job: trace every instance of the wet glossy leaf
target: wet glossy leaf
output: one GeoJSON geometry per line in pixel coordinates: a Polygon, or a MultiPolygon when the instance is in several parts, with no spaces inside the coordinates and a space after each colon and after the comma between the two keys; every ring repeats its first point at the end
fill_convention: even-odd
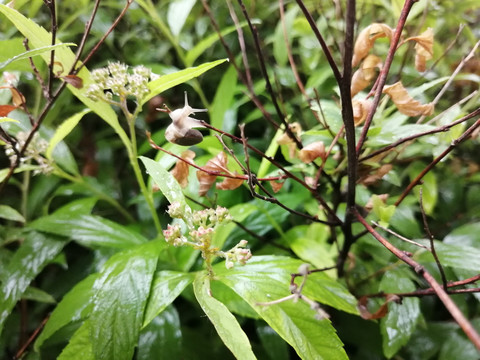
{"type": "Polygon", "coordinates": [[[89,319],[82,324],[82,325],[74,334],[71,338],[68,345],[64,348],[62,352],[58,358],[58,360],[96,360],[93,350],[92,340],[90,337],[90,329],[91,327],[89,319]]]}
{"type": "Polygon", "coordinates": [[[166,359],[178,359],[182,358],[181,353],[182,337],[181,326],[178,311],[172,306],[168,306],[163,312],[156,317],[141,331],[140,335],[137,355],[136,359],[141,360],[149,360],[157,358],[160,356],[166,359]]]}
{"type": "MultiPolygon", "coordinates": [[[[385,356],[389,358],[396,354],[398,350],[408,342],[415,329],[420,316],[420,304],[418,298],[404,298],[401,304],[389,303],[389,310],[386,316],[382,319],[380,324],[383,341],[383,348],[385,356]]],[[[409,279],[405,269],[398,269],[385,272],[380,284],[380,290],[386,293],[393,293],[414,291],[416,288],[415,284],[409,279]]]]}
{"type": "Polygon", "coordinates": [[[143,317],[160,249],[158,241],[152,241],[132,249],[116,254],[107,261],[94,284],[93,288],[94,292],[93,307],[89,320],[91,325],[90,332],[90,337],[96,359],[131,359],[133,355],[143,321],[143,317]]]}
{"type": "Polygon", "coordinates": [[[44,267],[56,257],[67,243],[54,237],[48,237],[36,232],[30,232],[25,235],[25,239],[21,246],[15,253],[5,270],[1,275],[0,302],[0,333],[1,333],[6,319],[33,279],[42,271],[44,267]]]}
{"type": "Polygon", "coordinates": [[[304,359],[347,359],[343,346],[329,320],[325,319],[315,320],[315,313],[308,305],[301,301],[295,303],[288,301],[268,306],[258,306],[258,302],[267,302],[280,299],[291,294],[289,288],[290,274],[297,271],[302,262],[286,257],[264,256],[255,256],[244,266],[239,266],[227,271],[223,266],[215,266],[215,273],[217,278],[236,292],[286,341],[294,348],[299,356],[304,359]]]}
{"type": "Polygon", "coordinates": [[[143,325],[145,327],[181,294],[184,289],[193,281],[194,275],[189,273],[186,273],[170,271],[165,270],[154,273],[154,278],[152,282],[151,293],[146,306],[143,325]]]}
{"type": "Polygon", "coordinates": [[[7,205],[0,205],[0,218],[2,218],[8,220],[20,222],[25,222],[24,218],[18,211],[11,207],[7,205]]]}
{"type": "Polygon", "coordinates": [[[30,227],[36,230],[63,236],[68,237],[82,245],[95,247],[95,246],[119,248],[126,248],[147,242],[147,239],[138,233],[128,229],[120,224],[111,221],[98,216],[90,215],[81,215],[73,213],[62,213],[58,214],[54,214],[40,218],[31,223],[30,227]]]}
{"type": "Polygon", "coordinates": [[[262,322],[257,322],[256,331],[265,350],[270,360],[289,360],[288,347],[287,343],[268,325],[262,322]]]}
{"type": "Polygon", "coordinates": [[[197,276],[194,282],[194,289],[195,295],[202,309],[208,317],[214,326],[218,334],[226,346],[227,346],[237,359],[256,359],[247,336],[243,331],[236,319],[224,305],[213,297],[210,293],[210,281],[205,273],[201,272],[197,276]]]}
{"type": "Polygon", "coordinates": [[[90,312],[91,308],[90,301],[93,294],[93,285],[99,274],[93,274],[81,281],[66,294],[51,314],[47,322],[40,335],[35,342],[35,350],[40,349],[44,342],[52,336],[56,332],[68,324],[82,319],[90,312]]]}

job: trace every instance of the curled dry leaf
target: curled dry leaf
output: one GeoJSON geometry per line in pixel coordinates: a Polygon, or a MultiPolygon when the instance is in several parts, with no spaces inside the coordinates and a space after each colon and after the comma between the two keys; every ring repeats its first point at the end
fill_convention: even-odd
{"type": "Polygon", "coordinates": [[[356,70],[352,78],[351,89],[351,97],[355,96],[356,94],[364,89],[369,85],[376,75],[375,67],[381,70],[382,66],[382,61],[377,55],[369,54],[362,63],[359,69],[356,70]]]}
{"type": "Polygon", "coordinates": [[[78,89],[84,88],[83,87],[83,79],[76,75],[71,75],[73,74],[69,75],[68,75],[61,77],[65,82],[73,86],[78,89]]]}
{"type": "Polygon", "coordinates": [[[9,113],[17,108],[17,106],[7,105],[0,105],[0,117],[6,117],[9,113]]]}
{"type": "Polygon", "coordinates": [[[394,84],[384,87],[383,92],[387,94],[392,100],[398,109],[401,113],[410,116],[419,116],[421,115],[428,116],[432,114],[434,109],[434,103],[422,104],[412,98],[408,93],[401,82],[398,82],[394,84]]]}
{"type": "Polygon", "coordinates": [[[381,23],[373,23],[362,30],[359,34],[355,43],[353,56],[352,61],[352,66],[357,66],[363,58],[365,58],[370,50],[373,46],[376,39],[383,37],[392,38],[393,30],[388,25],[381,23]]]}
{"type": "Polygon", "coordinates": [[[365,120],[372,106],[373,102],[373,101],[368,99],[365,99],[361,100],[353,100],[352,103],[354,119],[354,122],[355,126],[362,124],[365,120]]]}
{"type": "Polygon", "coordinates": [[[225,177],[223,181],[219,183],[216,184],[216,188],[222,190],[233,190],[237,188],[242,185],[244,180],[242,179],[225,177]]]}
{"type": "Polygon", "coordinates": [[[278,182],[276,181],[270,181],[270,184],[272,188],[274,193],[276,193],[281,190],[285,182],[285,181],[278,182]]]}
{"type": "Polygon", "coordinates": [[[381,305],[379,309],[373,313],[369,312],[367,305],[368,297],[362,296],[358,301],[357,306],[359,310],[360,314],[363,319],[369,320],[382,318],[387,315],[388,311],[388,303],[391,302],[401,303],[401,299],[398,295],[392,294],[386,294],[385,298],[385,302],[381,305]]]}
{"type": "Polygon", "coordinates": [[[373,184],[384,177],[387,173],[391,171],[393,167],[391,164],[384,164],[375,170],[373,173],[369,174],[368,173],[364,176],[360,177],[358,181],[358,183],[368,186],[373,184]]]}
{"type": "MultiPolygon", "coordinates": [[[[183,189],[188,185],[188,178],[190,165],[184,161],[178,160],[175,166],[171,171],[171,173],[178,182],[183,189]]],[[[182,159],[184,159],[189,162],[192,162],[196,155],[193,151],[189,150],[185,150],[181,155],[182,159]]]]}
{"type": "Polygon", "coordinates": [[[428,29],[418,36],[409,38],[406,40],[412,40],[416,42],[415,49],[416,53],[415,62],[415,66],[418,71],[421,72],[425,71],[426,67],[426,61],[432,59],[433,55],[433,42],[434,36],[432,28],[428,28],[428,29]]]}
{"type": "Polygon", "coordinates": [[[325,146],[323,142],[324,141],[318,141],[310,144],[306,146],[299,151],[299,158],[302,162],[306,163],[310,163],[316,159],[320,157],[324,160],[325,158],[325,146]]]}
{"type": "MultiPolygon", "coordinates": [[[[200,184],[199,189],[199,195],[204,196],[208,191],[219,175],[226,174],[232,176],[238,175],[228,170],[227,163],[227,157],[224,152],[220,152],[217,156],[208,161],[206,165],[202,168],[210,172],[208,173],[201,170],[197,170],[197,178],[200,184]],[[219,173],[217,175],[211,174],[213,172],[219,173]]],[[[226,178],[220,183],[216,185],[218,189],[226,190],[230,190],[234,189],[238,187],[243,183],[243,179],[230,178],[226,178]]]]}
{"type": "MultiPolygon", "coordinates": [[[[292,138],[285,132],[277,139],[277,143],[280,145],[287,145],[289,152],[290,159],[291,158],[295,158],[296,144],[292,138]]],[[[291,124],[290,123],[289,127],[293,134],[298,138],[299,138],[302,131],[302,129],[299,123],[295,122],[291,124]]]]}

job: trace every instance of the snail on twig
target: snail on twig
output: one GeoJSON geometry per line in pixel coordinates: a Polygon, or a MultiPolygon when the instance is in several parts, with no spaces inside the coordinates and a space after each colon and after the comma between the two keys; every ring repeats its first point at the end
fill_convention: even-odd
{"type": "Polygon", "coordinates": [[[188,103],[187,92],[185,92],[185,104],[183,108],[177,109],[172,111],[165,106],[167,109],[158,109],[156,110],[168,112],[172,122],[167,128],[165,134],[166,140],[177,145],[188,146],[194,145],[200,143],[203,139],[203,134],[194,128],[205,127],[200,120],[195,119],[189,116],[198,112],[205,112],[209,110],[205,109],[200,109],[192,108],[188,103]]]}

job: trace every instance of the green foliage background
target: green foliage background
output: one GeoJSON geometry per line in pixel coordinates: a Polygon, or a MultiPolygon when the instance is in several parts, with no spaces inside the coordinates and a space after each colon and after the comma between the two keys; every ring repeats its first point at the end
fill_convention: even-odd
{"type": "MultiPolygon", "coordinates": [[[[38,133],[50,143],[45,158],[54,162],[51,175],[34,175],[35,163],[23,164],[9,182],[0,199],[0,350],[4,358],[12,358],[35,331],[41,330],[21,355],[27,359],[296,359],[478,359],[478,352],[435,296],[406,297],[400,302],[391,302],[386,316],[377,320],[363,320],[356,305],[360,296],[379,293],[408,293],[429,285],[367,233],[359,223],[353,223],[353,233],[358,236],[346,261],[344,277],[333,270],[310,274],[302,293],[319,304],[331,317],[319,319],[305,301],[287,301],[265,307],[258,304],[290,296],[290,278],[305,262],[315,269],[335,266],[345,235],[339,228],[310,220],[330,221],[309,190],[289,178],[275,198],[285,206],[308,216],[298,216],[273,203],[252,198],[247,184],[228,192],[212,188],[204,198],[198,196],[199,185],[192,168],[187,188],[181,189],[168,171],[177,159],[152,149],[145,134],[177,156],[186,148],[165,142],[164,132],[171,119],[155,110],[155,99],[174,109],[182,107],[186,90],[192,107],[208,109],[207,121],[218,129],[240,136],[238,125],[244,124],[248,143],[274,158],[297,177],[315,176],[321,161],[309,166],[290,156],[287,147],[276,143],[282,132],[271,126],[249,97],[249,90],[237,74],[200,0],[161,1],[137,0],[79,75],[88,86],[91,70],[118,61],[132,66],[144,65],[162,77],[149,83],[150,94],[140,102],[141,110],[132,130],[118,108],[86,98],[84,90],[69,85],[49,110],[38,133]],[[197,250],[169,247],[160,231],[173,221],[165,210],[174,200],[193,211],[218,205],[228,208],[236,223],[222,225],[214,235],[215,245],[227,250],[246,238],[254,256],[246,265],[227,270],[223,261],[214,262],[214,277],[209,277],[197,250]]],[[[362,210],[372,198],[374,207],[364,216],[427,246],[419,202],[420,191],[437,253],[449,281],[461,280],[480,274],[480,146],[478,135],[460,145],[423,178],[423,182],[398,206],[393,205],[407,185],[475,121],[471,120],[447,131],[429,135],[399,146],[384,158],[360,162],[359,175],[374,174],[381,164],[393,165],[387,175],[370,183],[357,183],[356,202],[362,210]],[[389,194],[386,204],[374,195],[389,194]]],[[[320,100],[309,103],[298,89],[288,58],[277,1],[248,1],[245,6],[260,35],[268,73],[287,121],[301,123],[303,144],[322,141],[328,146],[343,126],[338,85],[307,21],[294,1],[285,3],[287,39],[309,98],[320,100]]],[[[480,32],[477,0],[443,1],[420,0],[414,5],[404,30],[405,37],[417,35],[430,26],[435,31],[434,57],[425,73],[415,71],[413,46],[406,44],[398,48],[387,83],[401,81],[422,104],[433,100],[460,61],[477,43],[480,32]]],[[[0,72],[15,74],[31,115],[38,116],[47,101],[26,56],[31,56],[37,69],[45,78],[51,51],[50,16],[42,1],[15,1],[15,11],[0,3],[0,72]],[[32,52],[25,54],[24,38],[28,38],[32,52]]],[[[459,102],[478,87],[480,71],[459,74],[436,105],[435,115],[443,114],[427,125],[400,113],[388,98],[381,101],[365,144],[365,155],[405,137],[451,123],[478,108],[478,94],[463,102],[459,102]]],[[[73,2],[57,2],[57,39],[66,45],[56,45],[55,54],[66,76],[95,2],[80,0],[73,2]]],[[[344,219],[347,165],[345,140],[341,137],[326,162],[318,191],[339,218],[344,219]]],[[[341,69],[345,2],[306,2],[341,69]]],[[[357,1],[356,33],[375,21],[395,27],[404,1],[364,1],[357,1]]],[[[254,91],[270,115],[276,116],[253,46],[252,37],[238,3],[231,3],[243,31],[254,91]]],[[[236,28],[226,2],[210,2],[210,12],[238,64],[243,62],[236,28]]],[[[123,1],[103,1],[98,11],[84,52],[92,48],[125,6],[123,1]]],[[[440,281],[440,273],[431,253],[381,231],[392,244],[409,253],[440,281]]],[[[479,332],[480,328],[479,293],[451,296],[454,302],[479,332]]],[[[212,131],[204,131],[204,141],[194,147],[200,167],[224,149],[212,131]]],[[[0,125],[11,137],[32,127],[24,111],[16,110],[0,120],[0,125]]],[[[280,169],[251,152],[249,165],[258,178],[277,176],[280,169]]],[[[382,58],[388,53],[388,40],[378,40],[373,51],[382,58]]],[[[7,176],[10,163],[2,151],[0,158],[0,181],[7,176]]],[[[223,138],[238,158],[245,161],[242,145],[223,138]]],[[[368,304],[372,313],[383,304],[383,297],[372,297],[368,304]]],[[[11,92],[0,88],[0,104],[11,104],[11,92]]],[[[231,155],[229,167],[241,172],[231,155]]]]}

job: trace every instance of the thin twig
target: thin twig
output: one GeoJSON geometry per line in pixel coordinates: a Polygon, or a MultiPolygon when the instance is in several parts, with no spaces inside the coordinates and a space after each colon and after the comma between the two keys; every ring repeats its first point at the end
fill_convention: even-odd
{"type": "Polygon", "coordinates": [[[411,182],[396,201],[394,206],[398,206],[405,198],[410,192],[421,180],[431,169],[445,157],[459,144],[467,139],[476,129],[480,127],[480,118],[461,135],[461,136],[454,140],[452,142],[446,149],[421,171],[419,175],[413,180],[411,182]]]}
{"type": "Polygon", "coordinates": [[[387,232],[401,240],[407,242],[411,244],[425,249],[429,251],[431,249],[424,245],[409,239],[399,234],[392,230],[382,226],[376,222],[372,220],[372,224],[381,229],[387,232]]]}
{"type": "Polygon", "coordinates": [[[261,71],[266,83],[266,89],[269,94],[277,114],[282,124],[284,124],[286,133],[295,143],[300,150],[303,146],[301,142],[295,135],[290,128],[285,116],[281,110],[279,105],[274,91],[270,81],[266,67],[266,64],[259,37],[257,29],[252,23],[250,17],[242,0],[238,0],[238,2],[246,19],[253,37],[254,41],[255,48],[259,62],[260,67],[261,71]]]}
{"type": "MultiPolygon", "coordinates": [[[[372,158],[382,153],[390,150],[396,147],[401,144],[424,136],[447,131],[451,128],[455,126],[473,118],[480,115],[480,108],[471,113],[466,115],[459,119],[449,124],[444,125],[431,130],[426,131],[403,138],[396,141],[361,158],[359,161],[364,161],[372,158]]],[[[444,114],[446,112],[442,112],[439,116],[444,114]]],[[[477,92],[470,94],[472,95],[477,92]]]]}
{"type": "Polygon", "coordinates": [[[447,281],[445,273],[442,265],[441,264],[435,249],[434,243],[434,239],[433,235],[430,230],[427,219],[426,214],[423,203],[423,188],[420,189],[419,199],[420,209],[424,226],[424,229],[426,233],[430,243],[430,251],[432,254],[436,263],[441,276],[442,281],[443,285],[445,291],[447,291],[447,281]]]}
{"type": "Polygon", "coordinates": [[[397,248],[390,243],[383,237],[361,216],[359,212],[355,210],[356,216],[358,220],[368,231],[376,239],[399,259],[401,260],[411,267],[416,273],[424,278],[445,306],[449,312],[475,346],[480,350],[480,336],[470,322],[466,318],[442,287],[426,269],[402,251],[397,248]]]}
{"type": "Polygon", "coordinates": [[[403,7],[393,38],[390,43],[390,47],[386,58],[378,79],[375,96],[374,97],[371,108],[367,116],[356,148],[357,156],[359,155],[367,136],[367,134],[381,98],[383,89],[386,82],[389,71],[401,36],[402,31],[413,4],[419,0],[406,0],[403,7]]]}
{"type": "Polygon", "coordinates": [[[77,72],[86,65],[86,64],[97,51],[106,39],[108,36],[114,29],[118,24],[122,18],[123,18],[131,4],[132,4],[134,0],[127,0],[126,4],[121,12],[110,27],[105,33],[102,37],[92,49],[76,70],[77,72]]]}

